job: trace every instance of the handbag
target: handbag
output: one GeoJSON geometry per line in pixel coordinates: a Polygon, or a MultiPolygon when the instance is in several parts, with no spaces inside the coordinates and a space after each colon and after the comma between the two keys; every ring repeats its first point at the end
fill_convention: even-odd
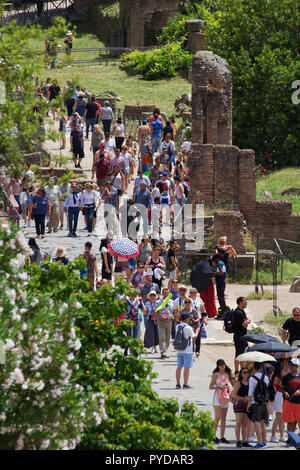
{"type": "Polygon", "coordinates": [[[230,393],[230,389],[228,385],[228,383],[226,377],[224,382],[224,378],[222,378],[218,375],[219,378],[221,382],[221,385],[227,385],[227,387],[223,389],[218,389],[217,392],[217,397],[219,402],[223,404],[231,402],[230,401],[231,397],[230,393]]]}
{"type": "Polygon", "coordinates": [[[203,339],[207,338],[207,335],[206,330],[203,324],[202,324],[200,328],[200,338],[203,339]]]}

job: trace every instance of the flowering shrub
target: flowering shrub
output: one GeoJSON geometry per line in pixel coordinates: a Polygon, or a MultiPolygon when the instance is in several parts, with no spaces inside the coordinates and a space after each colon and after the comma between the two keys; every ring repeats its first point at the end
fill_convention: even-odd
{"type": "MultiPolygon", "coordinates": [[[[78,381],[81,373],[75,358],[81,347],[81,343],[76,333],[74,322],[82,307],[67,285],[64,290],[64,297],[55,296],[52,289],[46,291],[33,283],[29,276],[25,265],[26,257],[30,252],[23,235],[14,227],[0,226],[0,336],[5,354],[5,363],[1,366],[0,383],[1,390],[0,399],[0,450],[21,449],[74,449],[80,441],[85,426],[100,424],[105,415],[103,396],[100,392],[88,393],[78,381]]],[[[39,270],[44,274],[48,271],[43,265],[34,267],[36,274],[39,270]]]]}

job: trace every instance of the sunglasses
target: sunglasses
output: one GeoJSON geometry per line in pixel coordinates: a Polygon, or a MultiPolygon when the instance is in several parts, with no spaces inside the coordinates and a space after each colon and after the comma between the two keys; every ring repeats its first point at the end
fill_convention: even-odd
{"type": "Polygon", "coordinates": [[[183,302],[186,304],[190,304],[192,302],[188,301],[183,302]]]}
{"type": "Polygon", "coordinates": [[[245,371],[247,370],[243,371],[242,370],[242,374],[249,374],[249,371],[245,371]]]}

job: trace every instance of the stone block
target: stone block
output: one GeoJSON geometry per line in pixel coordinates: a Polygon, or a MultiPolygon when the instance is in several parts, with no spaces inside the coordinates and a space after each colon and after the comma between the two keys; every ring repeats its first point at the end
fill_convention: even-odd
{"type": "Polygon", "coordinates": [[[300,293],[300,276],[298,276],[294,278],[290,287],[289,292],[296,293],[300,293]]]}

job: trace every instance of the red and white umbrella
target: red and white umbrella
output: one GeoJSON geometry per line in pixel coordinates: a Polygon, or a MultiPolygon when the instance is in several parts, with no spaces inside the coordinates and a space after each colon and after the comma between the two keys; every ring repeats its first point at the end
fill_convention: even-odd
{"type": "Polygon", "coordinates": [[[139,245],[128,238],[120,238],[122,239],[117,239],[112,241],[108,246],[109,251],[112,255],[126,259],[129,259],[138,256],[139,252],[139,245]]]}

